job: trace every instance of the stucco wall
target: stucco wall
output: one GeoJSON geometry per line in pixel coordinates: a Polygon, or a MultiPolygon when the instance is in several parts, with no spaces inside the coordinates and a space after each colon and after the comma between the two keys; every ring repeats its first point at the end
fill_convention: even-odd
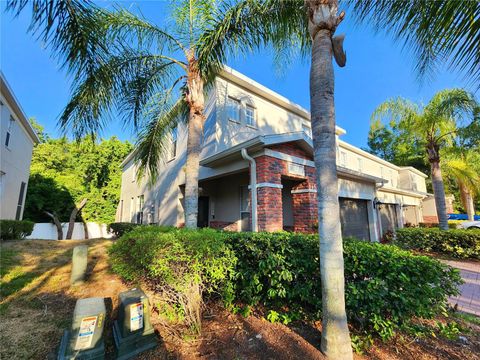
{"type": "MultiPolygon", "coordinates": [[[[0,108],[0,134],[1,138],[0,145],[1,150],[0,161],[1,180],[0,191],[0,219],[15,219],[19,198],[21,183],[25,182],[25,189],[22,201],[24,205],[27,190],[32,152],[34,143],[27,134],[25,129],[2,94],[1,99],[3,104],[0,108]],[[6,136],[10,124],[10,136],[9,147],[5,146],[6,136]],[[10,122],[11,114],[15,121],[10,122]]],[[[23,218],[23,214],[24,206],[22,206],[20,219],[23,218]]]]}

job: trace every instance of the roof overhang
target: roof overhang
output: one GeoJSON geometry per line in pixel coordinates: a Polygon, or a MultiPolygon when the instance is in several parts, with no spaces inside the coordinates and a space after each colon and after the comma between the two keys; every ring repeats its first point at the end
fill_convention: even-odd
{"type": "Polygon", "coordinates": [[[40,142],[39,138],[35,131],[32,127],[20,104],[2,72],[0,72],[0,88],[2,96],[4,97],[8,104],[12,109],[15,116],[19,121],[34,144],[40,142]]]}
{"type": "Polygon", "coordinates": [[[366,174],[356,171],[340,166],[337,165],[337,173],[339,177],[343,177],[346,178],[360,181],[373,183],[378,184],[383,184],[388,183],[388,180],[378,177],[366,174]]]}
{"type": "Polygon", "coordinates": [[[245,149],[252,154],[259,151],[268,146],[290,142],[296,143],[301,148],[311,155],[312,153],[313,145],[312,140],[304,131],[298,131],[300,132],[295,132],[280,134],[264,135],[260,135],[233,146],[201,160],[200,161],[200,166],[216,167],[235,160],[241,159],[241,150],[245,149]]]}

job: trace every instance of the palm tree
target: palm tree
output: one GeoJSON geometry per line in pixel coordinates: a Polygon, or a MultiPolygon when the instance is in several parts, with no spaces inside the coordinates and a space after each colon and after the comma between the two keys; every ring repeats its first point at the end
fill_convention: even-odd
{"type": "Polygon", "coordinates": [[[460,191],[460,195],[463,206],[468,216],[468,220],[473,221],[475,213],[474,202],[474,197],[479,196],[480,194],[480,156],[477,150],[455,147],[446,149],[442,155],[444,160],[442,164],[442,171],[445,173],[446,177],[452,178],[456,183],[460,191]]]}
{"type": "Polygon", "coordinates": [[[428,161],[431,168],[431,177],[436,206],[440,229],[448,230],[448,219],[446,209],[444,184],[440,165],[441,155],[440,150],[452,144],[463,119],[466,114],[474,111],[476,104],[473,96],[464,90],[458,89],[451,89],[438,92],[425,107],[418,105],[402,98],[391,99],[379,105],[372,115],[372,120],[375,121],[387,119],[396,122],[408,134],[414,137],[424,145],[428,161]]]}
{"type": "MultiPolygon", "coordinates": [[[[199,157],[201,148],[200,141],[204,122],[205,92],[222,66],[218,59],[205,52],[200,52],[200,36],[224,13],[217,10],[215,0],[181,0],[176,2],[172,17],[176,25],[165,30],[143,18],[123,9],[118,8],[112,12],[96,7],[89,2],[84,7],[81,2],[72,1],[73,7],[65,6],[63,1],[50,0],[46,2],[37,1],[32,9],[34,14],[31,30],[40,30],[44,37],[51,37],[54,51],[60,56],[64,55],[68,70],[74,74],[74,88],[72,97],[60,118],[60,126],[80,137],[86,133],[96,133],[105,126],[110,114],[116,109],[127,123],[133,123],[134,128],[141,129],[135,159],[140,165],[140,177],[147,171],[152,184],[158,175],[158,166],[166,149],[171,132],[185,116],[188,130],[187,145],[185,199],[185,225],[189,228],[197,228],[199,157]],[[73,41],[69,28],[80,32],[84,41],[78,44],[73,41]],[[58,21],[56,27],[52,28],[51,21],[58,21]],[[62,45],[71,51],[65,54],[62,45]]],[[[11,0],[9,9],[18,13],[26,6],[26,1],[11,0]]],[[[254,44],[244,35],[241,51],[249,51],[254,44]]]]}

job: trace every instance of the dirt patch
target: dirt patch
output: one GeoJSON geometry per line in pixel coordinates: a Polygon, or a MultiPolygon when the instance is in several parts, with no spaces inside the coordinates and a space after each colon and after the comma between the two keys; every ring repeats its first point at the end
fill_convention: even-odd
{"type": "MultiPolygon", "coordinates": [[[[112,321],[116,316],[118,293],[134,286],[125,283],[109,270],[107,250],[111,240],[88,240],[84,241],[18,241],[2,243],[2,267],[1,271],[2,293],[0,300],[0,359],[53,359],[63,331],[70,323],[76,299],[89,297],[105,297],[108,314],[106,325],[106,359],[113,359],[112,321]],[[87,281],[81,286],[69,287],[71,250],[78,244],[89,244],[89,264],[87,281]]],[[[270,323],[258,314],[247,317],[230,313],[218,304],[209,304],[204,315],[202,336],[195,338],[183,337],[178,329],[167,324],[154,312],[151,317],[160,342],[156,349],[140,355],[139,359],[324,359],[320,350],[321,322],[294,322],[288,326],[270,323]]],[[[363,355],[355,355],[355,359],[480,359],[480,318],[454,317],[461,330],[462,341],[430,336],[420,337],[399,335],[386,344],[379,341],[363,355]]]]}

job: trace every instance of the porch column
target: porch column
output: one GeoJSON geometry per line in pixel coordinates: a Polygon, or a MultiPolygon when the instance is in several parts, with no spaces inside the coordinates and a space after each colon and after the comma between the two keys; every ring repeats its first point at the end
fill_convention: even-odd
{"type": "Polygon", "coordinates": [[[317,195],[315,175],[315,169],[309,166],[305,166],[305,175],[307,179],[295,186],[292,190],[294,224],[294,232],[313,233],[317,232],[318,220],[317,195]]]}
{"type": "Polygon", "coordinates": [[[282,192],[281,176],[282,168],[281,160],[266,156],[261,156],[256,158],[257,176],[257,218],[259,231],[279,231],[283,230],[283,215],[282,192]]]}

